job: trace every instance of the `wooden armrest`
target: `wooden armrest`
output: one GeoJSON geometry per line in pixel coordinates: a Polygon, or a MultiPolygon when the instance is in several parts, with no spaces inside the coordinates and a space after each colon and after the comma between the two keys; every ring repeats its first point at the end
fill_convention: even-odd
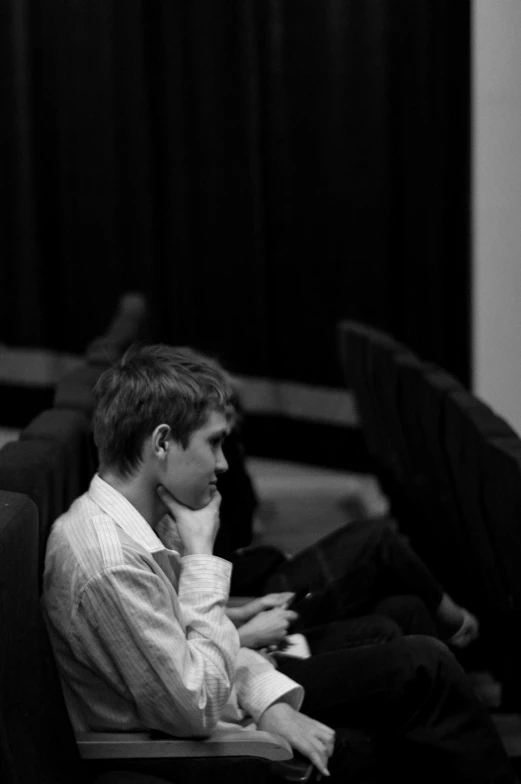
{"type": "Polygon", "coordinates": [[[279,736],[262,731],[216,730],[210,737],[203,739],[151,739],[150,733],[76,733],[76,740],[80,756],[84,759],[104,759],[163,758],[246,756],[260,757],[273,762],[282,762],[293,758],[292,750],[286,740],[279,736]]]}

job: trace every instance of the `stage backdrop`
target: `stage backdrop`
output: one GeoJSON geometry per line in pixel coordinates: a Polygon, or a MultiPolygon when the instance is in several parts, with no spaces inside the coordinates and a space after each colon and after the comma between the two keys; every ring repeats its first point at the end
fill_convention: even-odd
{"type": "MultiPolygon", "coordinates": [[[[0,342],[80,355],[89,339],[103,330],[122,290],[139,289],[150,297],[158,340],[195,345],[213,352],[244,377],[272,385],[271,400],[282,399],[292,384],[334,393],[343,386],[336,350],[335,324],[339,318],[357,318],[384,329],[468,382],[469,370],[469,1],[444,0],[190,0],[5,0],[0,11],[2,169],[0,183],[5,224],[0,236],[0,342]]],[[[315,415],[288,413],[296,421],[315,415]]]]}

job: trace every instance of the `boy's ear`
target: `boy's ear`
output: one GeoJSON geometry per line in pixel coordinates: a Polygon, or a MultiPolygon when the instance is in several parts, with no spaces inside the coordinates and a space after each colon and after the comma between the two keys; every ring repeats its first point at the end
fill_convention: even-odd
{"type": "Polygon", "coordinates": [[[168,451],[172,438],[171,429],[169,425],[165,424],[161,424],[155,428],[152,434],[151,443],[153,453],[160,459],[165,459],[168,453],[168,451]]]}

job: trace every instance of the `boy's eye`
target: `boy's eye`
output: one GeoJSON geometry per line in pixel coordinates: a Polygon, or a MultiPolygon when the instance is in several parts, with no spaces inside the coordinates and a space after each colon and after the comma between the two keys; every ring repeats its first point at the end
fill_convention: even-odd
{"type": "Polygon", "coordinates": [[[223,446],[227,434],[221,435],[223,434],[221,434],[213,437],[210,437],[208,441],[213,450],[223,446]]]}

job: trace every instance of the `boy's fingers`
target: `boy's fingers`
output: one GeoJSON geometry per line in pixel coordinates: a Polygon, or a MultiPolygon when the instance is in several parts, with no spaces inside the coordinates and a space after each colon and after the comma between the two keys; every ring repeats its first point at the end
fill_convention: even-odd
{"type": "Polygon", "coordinates": [[[158,494],[162,501],[166,504],[173,504],[175,500],[160,484],[156,489],[157,494],[158,494]]]}
{"type": "Polygon", "coordinates": [[[158,485],[156,489],[159,495],[163,498],[174,501],[176,500],[166,489],[163,485],[158,485]]]}
{"type": "Polygon", "coordinates": [[[218,490],[216,488],[213,492],[211,499],[207,507],[216,508],[218,509],[220,507],[221,499],[222,498],[218,490]]]}
{"type": "Polygon", "coordinates": [[[317,722],[318,728],[320,730],[322,739],[324,743],[334,746],[335,741],[336,737],[336,732],[331,728],[324,724],[317,722]]]}
{"type": "Polygon", "coordinates": [[[330,774],[327,767],[325,762],[323,760],[321,755],[318,752],[314,751],[310,755],[310,760],[318,770],[320,774],[328,777],[330,774]]]}

